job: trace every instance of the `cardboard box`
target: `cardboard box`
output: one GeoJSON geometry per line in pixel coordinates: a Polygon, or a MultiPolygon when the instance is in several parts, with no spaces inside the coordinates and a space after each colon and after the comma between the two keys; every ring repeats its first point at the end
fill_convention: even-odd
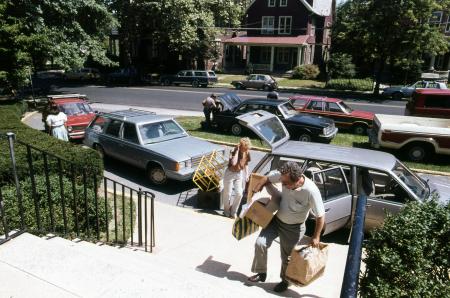
{"type": "Polygon", "coordinates": [[[247,203],[251,203],[253,195],[254,195],[253,188],[254,190],[255,185],[257,185],[261,180],[264,176],[260,174],[254,173],[252,173],[249,180],[247,191],[247,203]]]}
{"type": "Polygon", "coordinates": [[[274,215],[274,213],[267,208],[267,206],[262,203],[258,201],[254,201],[249,207],[246,213],[245,212],[245,216],[263,228],[267,227],[274,215]]]}

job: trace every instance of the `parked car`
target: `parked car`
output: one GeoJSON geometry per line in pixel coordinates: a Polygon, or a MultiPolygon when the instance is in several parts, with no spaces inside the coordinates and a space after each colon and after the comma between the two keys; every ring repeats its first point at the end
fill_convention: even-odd
{"type": "Polygon", "coordinates": [[[406,86],[388,87],[384,89],[382,94],[383,96],[392,97],[392,99],[399,100],[405,97],[411,97],[413,93],[416,89],[426,88],[427,89],[431,88],[434,89],[448,89],[446,82],[430,81],[421,80],[413,84],[406,86]]]}
{"type": "Polygon", "coordinates": [[[410,160],[419,162],[427,159],[436,153],[443,154],[450,154],[450,119],[429,118],[408,116],[388,115],[376,114],[375,116],[373,129],[369,132],[369,139],[372,147],[377,148],[381,147],[402,150],[406,153],[410,160]]]}
{"type": "Polygon", "coordinates": [[[369,230],[382,224],[387,213],[396,213],[403,208],[404,204],[412,201],[423,202],[435,196],[442,202],[447,202],[450,198],[450,193],[442,187],[422,179],[392,155],[388,153],[366,149],[292,141],[289,141],[290,137],[288,130],[279,119],[272,114],[265,111],[255,111],[238,116],[239,123],[243,126],[248,127],[271,147],[271,152],[267,153],[253,170],[253,172],[262,175],[267,175],[270,171],[279,168],[285,161],[296,161],[302,168],[306,176],[315,182],[321,193],[325,208],[326,214],[325,218],[326,224],[324,233],[327,234],[349,225],[352,219],[352,211],[358,195],[367,194],[367,206],[365,220],[365,228],[369,230]]]}
{"type": "Polygon", "coordinates": [[[107,79],[108,83],[117,83],[130,84],[134,83],[138,81],[138,76],[137,71],[133,68],[123,68],[115,71],[107,75],[107,79]]]}
{"type": "Polygon", "coordinates": [[[97,150],[101,156],[110,156],[136,167],[146,170],[149,179],[153,184],[160,185],[166,183],[168,178],[180,181],[190,180],[204,155],[210,156],[215,150],[224,155],[224,149],[220,146],[190,136],[172,117],[159,115],[145,111],[130,109],[106,113],[98,114],[86,130],[84,144],[97,150]]]}
{"type": "Polygon", "coordinates": [[[412,98],[407,104],[405,110],[405,115],[429,117],[450,118],[450,90],[421,89],[414,91],[412,98]]]}
{"type": "Polygon", "coordinates": [[[345,102],[340,99],[324,97],[304,95],[289,97],[289,100],[297,110],[301,112],[324,116],[333,119],[338,128],[348,129],[357,134],[363,135],[367,134],[367,130],[372,127],[373,121],[374,113],[360,110],[354,110],[345,104],[345,102]]]}
{"type": "Polygon", "coordinates": [[[49,130],[45,122],[51,106],[57,106],[58,110],[65,113],[68,119],[66,125],[69,137],[70,140],[83,139],[85,135],[85,130],[86,128],[95,116],[95,113],[88,101],[86,95],[76,94],[67,94],[63,95],[51,95],[47,96],[48,100],[48,104],[42,114],[42,121],[44,122],[46,133],[49,130]]]}
{"type": "Polygon", "coordinates": [[[189,70],[183,70],[174,75],[162,75],[160,79],[161,84],[168,86],[173,84],[174,85],[190,85],[196,88],[200,86],[203,87],[207,87],[208,85],[212,85],[217,83],[217,77],[214,71],[189,70]]]}
{"type": "Polygon", "coordinates": [[[94,68],[79,68],[81,69],[77,69],[65,72],[64,77],[65,80],[96,80],[100,79],[100,73],[98,69],[94,68]]]}
{"type": "Polygon", "coordinates": [[[215,112],[213,116],[213,126],[218,128],[229,129],[233,135],[242,135],[243,128],[236,117],[251,111],[264,110],[274,114],[278,116],[287,128],[292,138],[306,142],[314,141],[319,142],[328,143],[334,138],[338,131],[332,119],[314,115],[310,115],[297,112],[290,102],[286,101],[276,101],[264,99],[249,99],[244,101],[240,97],[233,93],[229,93],[218,97],[223,107],[222,111],[215,112]]]}
{"type": "Polygon", "coordinates": [[[236,80],[231,82],[231,86],[232,85],[237,89],[244,89],[248,88],[261,89],[267,91],[272,91],[277,89],[278,85],[276,81],[273,77],[269,75],[259,74],[250,74],[246,79],[242,80],[236,80]]]}

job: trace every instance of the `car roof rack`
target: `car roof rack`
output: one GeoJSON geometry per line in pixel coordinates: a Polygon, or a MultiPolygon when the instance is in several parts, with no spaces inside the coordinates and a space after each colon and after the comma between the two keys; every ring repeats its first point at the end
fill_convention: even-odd
{"type": "Polygon", "coordinates": [[[47,98],[55,98],[53,99],[63,98],[80,97],[87,97],[86,95],[82,94],[61,94],[57,95],[47,95],[47,98]]]}
{"type": "Polygon", "coordinates": [[[110,112],[103,112],[100,114],[106,115],[110,116],[109,117],[125,121],[129,118],[131,118],[149,115],[156,115],[156,113],[151,111],[141,110],[139,109],[132,108],[125,110],[121,110],[110,112]]]}

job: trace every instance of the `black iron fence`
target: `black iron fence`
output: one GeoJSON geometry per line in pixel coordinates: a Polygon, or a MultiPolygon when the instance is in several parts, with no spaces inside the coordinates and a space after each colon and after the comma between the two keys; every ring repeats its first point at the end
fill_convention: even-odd
{"type": "Polygon", "coordinates": [[[0,244],[26,231],[39,235],[50,233],[68,238],[77,238],[89,241],[99,241],[111,244],[137,246],[151,252],[155,244],[154,197],[153,193],[131,188],[111,179],[104,177],[102,172],[98,168],[82,167],[48,152],[43,151],[20,140],[15,140],[14,134],[8,134],[8,141],[11,175],[7,178],[3,177],[0,181],[0,236],[0,244]],[[21,152],[20,156],[15,156],[17,151],[21,152]]]}

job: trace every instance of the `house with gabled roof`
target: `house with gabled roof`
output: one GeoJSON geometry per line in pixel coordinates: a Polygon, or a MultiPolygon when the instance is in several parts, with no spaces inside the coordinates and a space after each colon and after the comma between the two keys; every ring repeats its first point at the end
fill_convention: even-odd
{"type": "Polygon", "coordinates": [[[232,37],[223,40],[224,50],[222,62],[222,68],[226,71],[233,71],[247,69],[254,71],[273,72],[285,72],[301,65],[308,64],[321,64],[327,57],[328,50],[330,46],[330,30],[335,4],[335,0],[253,0],[247,9],[242,33],[234,33],[232,37]]]}

